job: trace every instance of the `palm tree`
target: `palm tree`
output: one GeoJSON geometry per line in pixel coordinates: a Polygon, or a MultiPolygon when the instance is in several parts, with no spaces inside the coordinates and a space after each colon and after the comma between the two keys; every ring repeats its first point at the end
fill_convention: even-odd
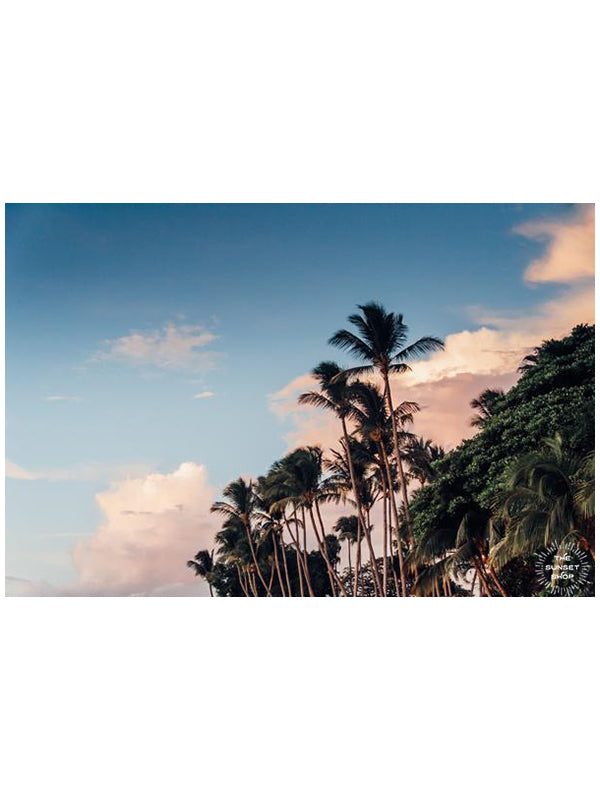
{"type": "Polygon", "coordinates": [[[445,453],[443,448],[432,443],[430,439],[424,440],[422,437],[418,438],[414,437],[409,439],[405,450],[408,463],[410,468],[409,477],[415,479],[423,486],[434,478],[436,473],[432,462],[444,457],[445,453]]]}
{"type": "MultiPolygon", "coordinates": [[[[358,519],[364,534],[367,528],[367,524],[364,516],[356,477],[355,468],[350,449],[350,441],[346,421],[351,410],[350,395],[347,379],[345,378],[339,365],[332,361],[323,361],[311,372],[312,376],[320,385],[321,392],[312,391],[301,394],[297,401],[301,404],[332,411],[339,418],[342,428],[344,445],[352,490],[357,511],[358,519]]],[[[357,565],[353,589],[353,595],[357,597],[359,569],[357,565]]],[[[360,538],[356,561],[360,561],[360,538]]]]}
{"type": "Polygon", "coordinates": [[[545,438],[539,451],[529,454],[518,460],[508,472],[505,490],[498,496],[497,511],[506,524],[506,535],[494,547],[491,554],[492,562],[497,566],[502,566],[515,557],[533,554],[541,548],[556,543],[560,549],[572,542],[587,550],[595,558],[594,512],[593,491],[593,452],[583,457],[571,451],[563,442],[562,436],[558,432],[553,439],[545,438]]]}
{"type": "MultiPolygon", "coordinates": [[[[301,522],[305,538],[306,534],[306,513],[307,511],[317,541],[318,547],[327,569],[333,596],[337,594],[336,585],[345,596],[347,593],[331,562],[326,545],[326,536],[320,508],[320,502],[325,502],[336,497],[335,487],[330,487],[323,475],[323,453],[320,447],[304,447],[293,451],[274,465],[269,472],[278,482],[284,497],[274,507],[284,508],[291,503],[296,508],[300,510],[302,517],[301,522]]],[[[304,537],[304,559],[308,573],[306,558],[306,540],[304,537]]]]}
{"type": "Polygon", "coordinates": [[[348,320],[357,329],[358,334],[345,329],[338,330],[329,340],[329,344],[351,353],[364,364],[344,371],[345,377],[362,375],[369,372],[378,371],[383,381],[388,412],[392,419],[392,427],[394,452],[398,468],[409,537],[409,543],[413,543],[406,478],[404,472],[400,450],[398,429],[394,414],[394,404],[389,375],[394,374],[402,374],[410,370],[409,361],[415,358],[444,348],[444,343],[438,337],[424,336],[411,344],[407,344],[408,328],[403,321],[403,314],[388,313],[381,304],[372,302],[358,307],[362,313],[349,315],[348,320]]]}
{"type": "Polygon", "coordinates": [[[336,532],[340,541],[346,541],[348,548],[348,564],[350,575],[352,571],[351,551],[352,545],[357,543],[359,538],[359,530],[361,538],[364,534],[357,516],[353,515],[339,517],[332,529],[336,532]]]}
{"type": "Polygon", "coordinates": [[[215,542],[217,546],[217,555],[223,563],[235,566],[239,583],[245,596],[258,596],[258,592],[254,578],[252,557],[244,525],[239,519],[232,517],[226,520],[224,526],[215,536],[215,542]]]}
{"type": "Polygon", "coordinates": [[[498,537],[498,527],[496,521],[485,512],[471,511],[465,514],[457,529],[442,529],[432,531],[424,536],[410,556],[411,561],[418,567],[426,567],[420,571],[414,587],[415,595],[439,595],[439,587],[442,586],[444,594],[450,594],[451,581],[464,578],[470,570],[474,570],[482,592],[488,596],[492,596],[492,583],[502,596],[508,596],[493,565],[489,560],[490,549],[498,537]]]}
{"type": "Polygon", "coordinates": [[[223,501],[215,502],[211,508],[211,512],[223,515],[226,519],[239,521],[242,525],[246,534],[255,569],[258,576],[268,596],[271,596],[270,586],[266,582],[258,562],[256,545],[252,528],[252,521],[255,510],[255,499],[254,484],[252,480],[246,481],[241,477],[226,486],[223,493],[228,502],[223,501]]]}
{"type": "MultiPolygon", "coordinates": [[[[385,475],[383,488],[389,499],[393,515],[398,548],[397,552],[401,582],[402,596],[406,596],[406,582],[403,559],[402,545],[400,539],[400,522],[394,494],[394,482],[388,454],[386,448],[389,430],[394,430],[397,423],[404,424],[412,421],[412,413],[419,408],[416,404],[407,402],[400,404],[389,417],[385,395],[374,384],[357,382],[352,385],[352,399],[351,416],[357,425],[357,429],[365,440],[375,443],[380,461],[383,466],[385,475]]],[[[368,528],[365,532],[373,566],[374,575],[379,590],[383,593],[383,588],[379,581],[375,555],[372,546],[370,534],[368,528]]]]}
{"type": "Polygon", "coordinates": [[[197,552],[193,559],[187,561],[187,566],[194,570],[195,574],[207,581],[211,597],[214,597],[211,581],[211,573],[214,567],[214,550],[210,552],[207,549],[197,552]]]}
{"type": "Polygon", "coordinates": [[[481,429],[493,416],[495,412],[495,407],[498,401],[504,398],[504,392],[499,389],[493,389],[487,388],[469,403],[471,408],[476,409],[478,413],[472,417],[470,422],[471,426],[476,427],[481,429]]]}

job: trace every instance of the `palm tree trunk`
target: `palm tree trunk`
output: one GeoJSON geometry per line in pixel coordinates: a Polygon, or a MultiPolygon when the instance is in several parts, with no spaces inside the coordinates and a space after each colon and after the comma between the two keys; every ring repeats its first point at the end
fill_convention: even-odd
{"type": "MultiPolygon", "coordinates": [[[[303,559],[307,580],[310,584],[310,577],[308,565],[307,552],[306,525],[306,519],[304,509],[305,508],[301,507],[302,517],[303,539],[303,559]]],[[[295,506],[294,510],[294,514],[296,525],[296,530],[299,539],[298,526],[297,510],[295,506]]]]}
{"type": "Polygon", "coordinates": [[[323,539],[323,547],[327,562],[330,566],[333,575],[343,595],[347,597],[347,592],[342,582],[334,565],[331,565],[326,549],[326,541],[325,530],[323,521],[318,500],[315,500],[315,507],[323,539]]]}
{"type": "Polygon", "coordinates": [[[387,371],[382,371],[382,375],[385,383],[385,395],[391,420],[393,436],[394,450],[394,454],[397,462],[403,498],[405,514],[408,532],[409,547],[411,548],[415,545],[412,533],[412,525],[410,517],[406,479],[400,454],[396,421],[394,415],[394,408],[390,382],[387,371]]]}
{"type": "Polygon", "coordinates": [[[238,564],[236,563],[235,565],[237,570],[238,578],[240,585],[246,597],[249,597],[249,593],[246,586],[245,581],[243,578],[242,573],[238,564]]]}
{"type": "Polygon", "coordinates": [[[285,547],[283,528],[281,530],[280,539],[281,547],[285,578],[287,588],[288,596],[291,597],[292,595],[291,586],[289,576],[287,559],[287,555],[285,547]]]}
{"type": "MultiPolygon", "coordinates": [[[[345,418],[341,417],[346,454],[350,475],[352,488],[358,516],[360,527],[362,527],[363,533],[366,537],[367,529],[362,510],[362,505],[360,500],[354,468],[351,456],[350,443],[345,418]]],[[[356,597],[358,593],[358,585],[359,571],[361,556],[361,537],[359,529],[358,536],[356,563],[356,570],[354,579],[353,594],[356,597]]]]}
{"type": "Polygon", "coordinates": [[[479,564],[479,560],[477,556],[473,557],[473,562],[482,588],[485,592],[488,597],[491,597],[491,592],[483,571],[483,566],[479,564]]]}
{"type": "Polygon", "coordinates": [[[489,572],[496,586],[500,593],[504,598],[509,596],[503,586],[496,572],[496,571],[492,565],[488,563],[489,572]]]}
{"type": "MultiPolygon", "coordinates": [[[[322,541],[317,527],[312,507],[310,504],[308,507],[312,525],[317,541],[318,546],[325,563],[330,583],[331,584],[332,596],[337,596],[336,587],[336,583],[338,583],[343,594],[346,595],[345,588],[334,571],[330,562],[326,549],[326,541],[322,541]]],[[[315,504],[318,511],[318,501],[315,504]]]]}
{"type": "Polygon", "coordinates": [[[401,592],[403,597],[407,597],[406,583],[402,547],[399,530],[400,531],[399,517],[393,490],[393,484],[389,462],[384,448],[382,442],[379,442],[380,454],[385,468],[387,479],[389,498],[391,507],[393,514],[395,526],[395,533],[397,542],[399,567],[401,583],[401,592]]]}
{"type": "MultiPolygon", "coordinates": [[[[297,559],[297,564],[302,570],[310,597],[314,597],[314,592],[313,590],[307,561],[303,557],[303,556],[299,541],[298,522],[295,508],[294,510],[296,533],[295,537],[286,518],[285,522],[295,547],[297,559]]],[[[302,576],[299,571],[299,581],[302,598],[304,595],[302,576]]]]}
{"type": "Polygon", "coordinates": [[[387,596],[387,585],[388,579],[387,575],[388,571],[387,555],[388,551],[388,530],[387,509],[387,505],[385,495],[385,491],[384,489],[383,500],[384,500],[383,505],[383,592],[384,596],[387,596]]]}
{"type": "Polygon", "coordinates": [[[256,552],[254,544],[249,525],[247,522],[244,522],[244,528],[245,528],[249,544],[253,560],[258,576],[266,591],[268,596],[270,596],[270,590],[263,576],[258,563],[256,552]]]}
{"type": "Polygon", "coordinates": [[[273,548],[274,556],[274,561],[277,574],[282,597],[285,597],[286,595],[281,572],[279,564],[278,551],[278,546],[274,531],[271,531],[272,537],[273,548]]]}
{"type": "Polygon", "coordinates": [[[298,576],[301,597],[304,597],[304,583],[303,578],[304,566],[300,554],[299,550],[296,550],[296,556],[298,576]]]}
{"type": "Polygon", "coordinates": [[[352,577],[352,572],[351,551],[351,540],[349,539],[347,540],[348,550],[348,555],[349,575],[351,579],[352,577]]]}

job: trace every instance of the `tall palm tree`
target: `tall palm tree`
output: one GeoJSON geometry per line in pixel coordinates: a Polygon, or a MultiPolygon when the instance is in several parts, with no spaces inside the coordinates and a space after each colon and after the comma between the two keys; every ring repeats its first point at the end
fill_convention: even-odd
{"type": "Polygon", "coordinates": [[[210,552],[207,549],[197,552],[193,559],[187,561],[187,566],[194,570],[195,574],[207,581],[211,597],[214,596],[210,578],[214,565],[214,550],[210,552]]]}
{"type": "Polygon", "coordinates": [[[526,455],[515,463],[508,473],[505,490],[498,496],[497,511],[506,523],[506,534],[494,547],[491,554],[492,562],[497,566],[502,566],[515,557],[532,554],[540,549],[555,543],[561,548],[572,542],[587,550],[595,558],[594,510],[590,479],[593,468],[593,453],[583,457],[571,451],[564,443],[558,432],[553,439],[545,438],[539,451],[526,455]]]}
{"type": "Polygon", "coordinates": [[[436,337],[428,336],[422,337],[411,344],[407,344],[408,328],[404,322],[402,314],[388,313],[381,304],[373,302],[358,306],[361,314],[353,314],[348,317],[349,322],[357,329],[358,334],[343,328],[339,330],[329,339],[329,344],[349,352],[361,361],[362,365],[344,371],[344,377],[362,375],[369,372],[378,371],[383,381],[388,412],[392,418],[392,427],[394,451],[399,473],[405,514],[409,536],[409,542],[412,543],[412,529],[410,517],[407,484],[402,462],[397,424],[394,415],[394,403],[390,380],[390,374],[402,374],[410,370],[409,361],[415,358],[444,348],[444,342],[436,337]]]}
{"type": "MultiPolygon", "coordinates": [[[[320,392],[311,391],[301,394],[297,401],[301,404],[328,410],[332,412],[339,418],[342,428],[344,445],[350,480],[359,522],[364,534],[367,528],[360,497],[355,469],[350,447],[350,439],[347,427],[347,418],[351,410],[350,393],[347,380],[343,375],[341,367],[334,361],[325,361],[318,364],[312,372],[312,376],[320,385],[320,392]]],[[[353,595],[357,597],[359,570],[357,565],[353,588],[353,595]]],[[[359,538],[359,547],[357,551],[357,561],[361,558],[359,538]]]]}
{"type": "Polygon", "coordinates": [[[211,512],[220,514],[230,520],[237,520],[242,524],[245,531],[256,572],[268,596],[271,596],[270,588],[264,577],[258,561],[256,544],[252,527],[252,521],[255,510],[255,499],[254,484],[252,480],[246,481],[241,477],[226,486],[223,492],[226,501],[215,502],[211,507],[211,512]]]}
{"type": "Polygon", "coordinates": [[[326,535],[319,504],[335,498],[335,488],[329,487],[323,475],[323,453],[320,447],[304,447],[293,451],[274,465],[271,470],[279,481],[282,488],[285,492],[285,497],[275,506],[283,508],[290,503],[299,508],[302,515],[302,525],[305,536],[306,530],[306,515],[308,514],[317,542],[319,550],[324,561],[331,585],[332,594],[336,596],[336,585],[343,595],[348,595],[330,560],[326,543],[326,535]]]}
{"type": "MultiPolygon", "coordinates": [[[[398,423],[405,424],[411,421],[413,412],[419,408],[416,404],[406,402],[401,404],[389,415],[385,396],[374,384],[357,382],[352,385],[353,404],[351,410],[352,419],[356,422],[358,431],[364,439],[375,443],[385,474],[385,485],[390,502],[394,520],[402,592],[402,596],[406,596],[406,580],[404,568],[402,544],[400,540],[400,521],[394,494],[394,483],[390,461],[386,448],[387,437],[390,429],[394,430],[398,423]]],[[[372,560],[375,560],[369,530],[365,532],[372,560]]],[[[383,593],[383,588],[379,580],[377,567],[374,563],[373,570],[378,589],[383,593]]]]}

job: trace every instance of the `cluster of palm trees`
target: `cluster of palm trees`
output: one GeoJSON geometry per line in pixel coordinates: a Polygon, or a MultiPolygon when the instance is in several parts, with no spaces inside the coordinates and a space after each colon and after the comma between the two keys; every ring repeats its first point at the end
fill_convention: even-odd
{"type": "Polygon", "coordinates": [[[573,453],[564,443],[561,435],[557,433],[553,438],[544,439],[539,449],[520,458],[508,469],[504,487],[497,495],[490,512],[474,511],[466,513],[457,529],[440,529],[426,532],[412,554],[413,562],[419,570],[414,592],[419,595],[437,594],[439,584],[451,578],[464,580],[470,571],[478,583],[480,595],[509,595],[498,573],[515,559],[528,559],[553,545],[557,548],[557,559],[569,548],[576,547],[588,557],[592,564],[595,560],[595,539],[594,524],[595,504],[594,451],[583,456],[573,453]]]}
{"type": "MultiPolygon", "coordinates": [[[[408,484],[412,478],[424,483],[432,473],[434,460],[444,454],[429,441],[419,440],[407,429],[419,407],[416,402],[395,402],[389,376],[408,372],[410,359],[444,348],[442,340],[428,335],[408,344],[408,330],[401,314],[386,311],[379,303],[368,303],[348,318],[355,330],[341,329],[332,336],[329,343],[353,355],[361,363],[346,370],[333,361],[322,362],[311,372],[319,389],[300,395],[300,404],[328,410],[340,420],[340,445],[327,458],[319,447],[299,448],[274,464],[267,475],[251,482],[241,478],[225,487],[223,501],[214,504],[212,510],[224,517],[224,526],[216,537],[217,557],[235,566],[245,595],[272,594],[275,584],[279,595],[292,595],[288,551],[294,550],[296,580],[301,596],[315,595],[307,545],[307,532],[316,540],[319,557],[326,570],[330,595],[339,596],[357,595],[364,591],[361,578],[365,554],[376,595],[408,596],[410,580],[404,560],[414,547],[410,518],[408,484]],[[354,514],[339,518],[331,533],[326,533],[321,506],[330,502],[352,505],[354,514]],[[377,556],[373,534],[373,518],[377,504],[381,518],[381,554],[377,556]],[[349,566],[344,575],[339,570],[340,539],[348,544],[349,566]],[[363,378],[372,373],[378,382],[363,378]],[[354,566],[351,547],[355,546],[354,566]]],[[[206,554],[200,554],[189,563],[198,573],[207,577],[206,554]]]]}
{"type": "MultiPolygon", "coordinates": [[[[561,542],[582,541],[593,556],[593,456],[577,464],[564,449],[560,437],[545,444],[543,450],[516,464],[506,487],[493,512],[469,511],[456,529],[429,531],[416,542],[413,533],[409,500],[409,482],[422,486],[433,480],[444,451],[429,440],[418,438],[407,429],[420,407],[414,402],[395,400],[390,377],[410,370],[409,360],[444,348],[441,339],[427,335],[408,345],[408,330],[401,314],[386,311],[379,303],[368,303],[348,318],[354,329],[340,329],[328,342],[355,357],[359,364],[346,369],[333,361],[321,362],[311,373],[318,388],[300,395],[299,404],[329,411],[340,422],[339,446],[326,455],[319,446],[300,447],[273,464],[267,474],[255,480],[238,479],[229,484],[211,510],[224,520],[215,538],[216,552],[201,551],[187,564],[212,587],[225,567],[234,574],[245,596],[453,596],[467,594],[508,596],[499,572],[513,558],[527,555],[558,537],[561,542]],[[339,517],[328,532],[322,509],[331,504],[344,504],[353,512],[339,517]],[[347,546],[347,567],[342,567],[342,543],[347,546]],[[316,542],[317,550],[309,549],[309,541],[316,542]]],[[[489,389],[471,404],[479,412],[472,424],[482,428],[502,393],[489,389]]]]}

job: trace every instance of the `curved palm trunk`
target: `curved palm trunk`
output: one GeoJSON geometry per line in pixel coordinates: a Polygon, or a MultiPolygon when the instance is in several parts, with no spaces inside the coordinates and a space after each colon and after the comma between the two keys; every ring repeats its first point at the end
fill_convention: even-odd
{"type": "Polygon", "coordinates": [[[274,531],[271,531],[272,537],[273,548],[274,556],[274,561],[277,574],[282,597],[285,597],[286,595],[279,563],[278,550],[278,546],[274,531]]]}
{"type": "Polygon", "coordinates": [[[406,479],[405,475],[399,447],[398,434],[394,412],[394,408],[390,382],[387,371],[382,371],[385,387],[385,395],[391,420],[394,448],[394,453],[398,466],[405,514],[408,532],[409,546],[411,549],[414,545],[414,541],[412,533],[412,525],[410,517],[406,479]]]}
{"type": "Polygon", "coordinates": [[[342,582],[334,565],[331,564],[326,549],[326,545],[325,530],[323,521],[318,500],[315,500],[315,506],[322,534],[323,547],[327,561],[329,564],[333,575],[337,584],[338,584],[343,595],[347,597],[347,592],[342,582]]]}
{"type": "Polygon", "coordinates": [[[242,573],[240,569],[239,564],[235,564],[237,570],[238,578],[240,585],[246,597],[249,597],[249,593],[244,579],[243,578],[242,573]]]}
{"type": "Polygon", "coordinates": [[[244,528],[245,528],[249,544],[253,560],[258,576],[263,586],[267,593],[267,596],[271,596],[270,589],[263,576],[258,563],[256,552],[253,540],[251,533],[250,528],[247,522],[244,522],[244,528]]]}
{"type": "MultiPolygon", "coordinates": [[[[346,596],[346,591],[334,570],[329,559],[326,548],[326,543],[323,537],[322,541],[317,527],[312,507],[310,504],[308,508],[311,521],[314,532],[317,539],[318,547],[325,562],[332,591],[332,596],[337,596],[336,587],[336,583],[338,584],[342,593],[346,596]]],[[[322,522],[318,506],[318,502],[315,502],[321,526],[322,522]]]]}
{"type": "Polygon", "coordinates": [[[301,596],[304,597],[304,592],[302,576],[304,575],[304,579],[309,593],[309,596],[314,597],[314,592],[313,590],[307,563],[303,557],[302,551],[300,546],[298,528],[298,523],[295,510],[294,510],[296,529],[296,537],[293,533],[286,518],[285,523],[291,537],[296,551],[296,555],[298,574],[301,596]]]}
{"type": "Polygon", "coordinates": [[[480,581],[480,585],[488,597],[491,597],[491,592],[489,586],[485,577],[483,566],[480,562],[478,557],[476,555],[473,560],[474,566],[480,581]]]}
{"type": "Polygon", "coordinates": [[[498,576],[496,571],[492,565],[488,563],[489,572],[498,590],[504,598],[509,596],[503,586],[498,576]]]}
{"type": "Polygon", "coordinates": [[[379,441],[380,455],[384,465],[387,478],[387,484],[388,494],[395,524],[395,534],[397,543],[399,568],[401,584],[401,592],[403,598],[407,596],[404,561],[400,536],[400,526],[398,513],[393,490],[393,484],[389,462],[383,444],[379,441]]]}
{"type": "MultiPolygon", "coordinates": [[[[304,568],[307,583],[312,589],[310,578],[310,573],[308,564],[307,551],[306,528],[306,520],[304,511],[301,507],[302,515],[303,541],[302,548],[304,568]]],[[[297,514],[297,508],[294,506],[294,515],[298,540],[299,542],[299,535],[298,528],[299,524],[297,514]]],[[[310,596],[314,596],[314,592],[313,594],[310,596]]]]}

